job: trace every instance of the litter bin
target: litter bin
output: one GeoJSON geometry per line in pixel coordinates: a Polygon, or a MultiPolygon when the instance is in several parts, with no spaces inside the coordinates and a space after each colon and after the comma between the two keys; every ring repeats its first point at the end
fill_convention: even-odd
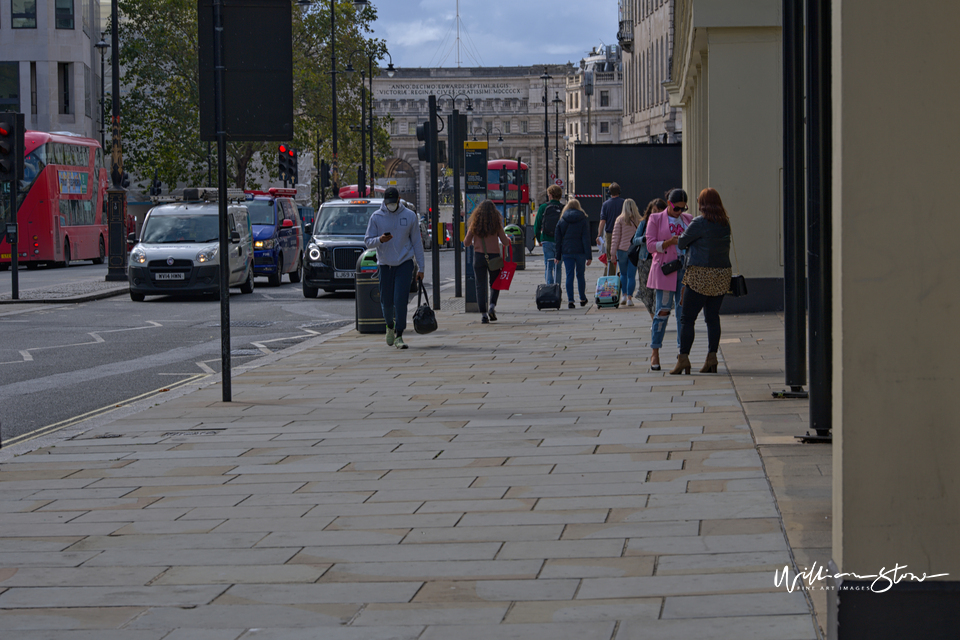
{"type": "Polygon", "coordinates": [[[506,234],[511,240],[513,260],[517,265],[517,270],[525,270],[525,255],[524,232],[520,226],[511,224],[506,226],[504,230],[506,234]]]}
{"type": "Polygon", "coordinates": [[[376,333],[385,334],[386,327],[380,302],[379,283],[379,272],[376,249],[369,249],[362,254],[357,262],[355,303],[356,313],[356,330],[360,333],[376,333]]]}

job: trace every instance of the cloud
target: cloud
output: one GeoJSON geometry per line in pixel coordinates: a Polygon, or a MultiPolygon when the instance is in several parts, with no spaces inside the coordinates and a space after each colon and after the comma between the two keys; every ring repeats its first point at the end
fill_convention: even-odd
{"type": "Polygon", "coordinates": [[[398,47],[402,49],[409,47],[416,47],[428,42],[440,41],[444,35],[445,28],[434,24],[426,24],[421,20],[411,22],[390,23],[384,26],[388,48],[398,47]]]}

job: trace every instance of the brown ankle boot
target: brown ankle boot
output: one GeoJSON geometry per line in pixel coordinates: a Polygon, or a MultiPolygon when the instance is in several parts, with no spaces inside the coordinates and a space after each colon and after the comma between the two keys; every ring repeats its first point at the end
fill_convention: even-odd
{"type": "Polygon", "coordinates": [[[677,363],[673,370],[669,372],[672,375],[677,375],[683,373],[690,374],[691,370],[691,364],[688,355],[684,354],[679,354],[677,358],[677,363]]]}
{"type": "Polygon", "coordinates": [[[703,368],[699,371],[702,373],[717,373],[718,361],[716,352],[708,352],[703,368]]]}

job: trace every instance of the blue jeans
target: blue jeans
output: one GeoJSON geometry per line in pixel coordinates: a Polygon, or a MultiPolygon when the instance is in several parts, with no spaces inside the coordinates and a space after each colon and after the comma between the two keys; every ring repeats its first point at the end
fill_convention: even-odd
{"type": "Polygon", "coordinates": [[[545,270],[545,280],[546,284],[550,284],[559,283],[561,279],[561,273],[562,269],[561,264],[555,262],[556,254],[556,242],[545,241],[541,243],[544,252],[545,270]]]}
{"type": "Polygon", "coordinates": [[[651,349],[661,349],[670,314],[661,315],[661,310],[672,310],[676,303],[677,344],[679,350],[681,329],[680,322],[682,307],[680,303],[679,287],[683,277],[684,270],[682,268],[678,273],[678,291],[654,290],[655,296],[654,318],[651,327],[651,349]]]}
{"type": "Polygon", "coordinates": [[[574,290],[573,285],[574,275],[576,275],[579,292],[581,301],[586,300],[585,287],[585,265],[587,258],[587,254],[576,254],[572,255],[563,255],[562,259],[564,267],[567,271],[566,280],[566,290],[569,303],[574,301],[574,290]]]}
{"type": "Polygon", "coordinates": [[[636,279],[637,267],[630,262],[627,251],[617,250],[616,255],[620,271],[621,285],[621,294],[625,297],[632,297],[636,284],[636,279]]]}
{"type": "Polygon", "coordinates": [[[381,306],[386,325],[394,328],[397,336],[401,336],[405,328],[410,285],[413,275],[414,261],[410,259],[397,266],[379,265],[379,287],[381,306]]]}

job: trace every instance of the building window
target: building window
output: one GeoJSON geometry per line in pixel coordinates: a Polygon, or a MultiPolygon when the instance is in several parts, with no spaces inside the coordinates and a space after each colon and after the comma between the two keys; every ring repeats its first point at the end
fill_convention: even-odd
{"type": "Polygon", "coordinates": [[[601,123],[600,121],[600,133],[603,134],[608,134],[609,132],[609,122],[602,121],[601,123]]]}
{"type": "Polygon", "coordinates": [[[91,21],[91,4],[90,0],[81,0],[82,25],[84,34],[91,35],[90,27],[91,21]]]}
{"type": "Polygon", "coordinates": [[[19,87],[19,62],[0,62],[0,111],[20,112],[19,87]]]}
{"type": "Polygon", "coordinates": [[[84,86],[85,108],[85,116],[92,118],[92,78],[91,69],[86,65],[84,65],[84,86]]]}
{"type": "Polygon", "coordinates": [[[609,107],[609,91],[600,91],[600,107],[609,107]]]}
{"type": "Polygon", "coordinates": [[[14,29],[37,29],[37,19],[36,0],[11,0],[11,27],[14,29]]]}
{"type": "Polygon", "coordinates": [[[55,20],[57,29],[74,29],[74,4],[73,0],[55,0],[55,20]]]}
{"type": "Polygon", "coordinates": [[[65,115],[73,113],[72,107],[71,76],[72,63],[58,63],[58,82],[59,114],[65,115]]]}
{"type": "Polygon", "coordinates": [[[37,113],[38,100],[37,91],[37,69],[36,62],[30,62],[30,82],[31,114],[36,115],[37,113]]]}
{"type": "Polygon", "coordinates": [[[511,121],[506,121],[504,122],[503,123],[503,133],[506,134],[510,134],[511,132],[511,121]]]}
{"type": "Polygon", "coordinates": [[[524,134],[528,132],[528,121],[524,120],[523,120],[521,121],[520,122],[520,129],[521,133],[525,133],[524,134]]]}

